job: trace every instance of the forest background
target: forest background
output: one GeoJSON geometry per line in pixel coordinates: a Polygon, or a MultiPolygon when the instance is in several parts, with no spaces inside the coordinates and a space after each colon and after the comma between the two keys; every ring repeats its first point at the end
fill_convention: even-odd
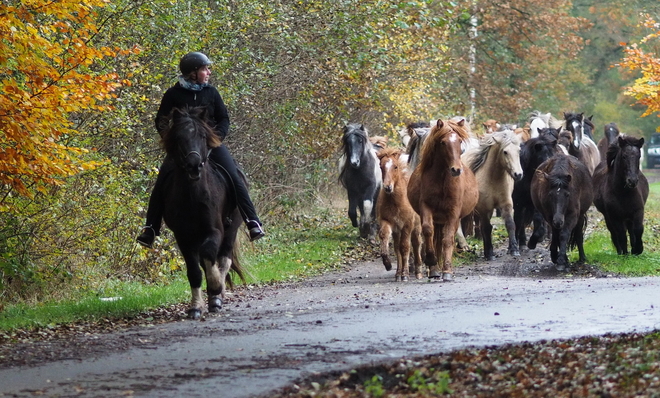
{"type": "Polygon", "coordinates": [[[656,58],[659,4],[640,0],[570,1],[559,0],[451,1],[342,0],[196,1],[155,0],[9,1],[0,4],[0,304],[36,300],[73,291],[92,290],[109,279],[136,279],[150,284],[167,278],[183,264],[172,243],[154,251],[141,250],[134,240],[143,222],[148,196],[163,158],[153,121],[162,93],[176,81],[178,58],[190,51],[203,51],[214,61],[212,78],[229,108],[232,125],[225,143],[249,176],[253,198],[267,226],[285,222],[292,209],[311,208],[337,188],[336,163],[341,129],[347,122],[363,122],[373,135],[385,135],[398,145],[397,130],[410,122],[457,115],[470,116],[475,129],[488,119],[524,124],[530,111],[537,109],[561,117],[562,111],[578,111],[594,118],[598,138],[605,124],[615,121],[623,132],[648,138],[657,128],[659,68],[656,58]]]}

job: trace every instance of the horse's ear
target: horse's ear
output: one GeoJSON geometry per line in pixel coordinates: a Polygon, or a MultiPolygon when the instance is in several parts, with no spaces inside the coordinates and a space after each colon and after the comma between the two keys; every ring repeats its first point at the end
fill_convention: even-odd
{"type": "Polygon", "coordinates": [[[443,121],[441,120],[443,119],[438,119],[436,125],[437,128],[442,128],[444,125],[443,121]]]}
{"type": "Polygon", "coordinates": [[[594,121],[593,120],[594,115],[592,115],[588,117],[589,122],[590,121],[594,121]]]}
{"type": "Polygon", "coordinates": [[[465,119],[461,118],[459,122],[458,123],[457,122],[458,126],[463,127],[465,124],[465,119]]]}
{"type": "Polygon", "coordinates": [[[644,143],[645,142],[643,137],[641,137],[638,141],[636,145],[641,149],[643,147],[644,143]]]}
{"type": "Polygon", "coordinates": [[[541,181],[545,181],[547,180],[548,174],[541,170],[537,169],[535,172],[537,178],[541,181]]]}
{"type": "Polygon", "coordinates": [[[171,112],[171,119],[173,120],[182,117],[184,113],[183,112],[183,111],[178,108],[173,108],[171,112]]]}

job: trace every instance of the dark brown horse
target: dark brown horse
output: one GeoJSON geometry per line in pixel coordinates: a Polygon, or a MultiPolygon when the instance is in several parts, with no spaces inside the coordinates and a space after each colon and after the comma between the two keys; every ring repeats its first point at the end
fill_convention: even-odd
{"type": "Polygon", "coordinates": [[[422,149],[421,163],[414,169],[409,182],[408,197],[412,206],[420,216],[426,251],[424,260],[429,269],[429,278],[442,278],[445,282],[453,279],[452,259],[454,246],[454,237],[458,229],[461,219],[473,211],[478,200],[478,188],[474,173],[461,162],[461,144],[470,138],[465,126],[465,120],[456,122],[449,120],[438,120],[429,132],[422,149]],[[438,269],[438,258],[442,260],[442,274],[438,269]]]}
{"type": "Polygon", "coordinates": [[[383,180],[383,185],[380,191],[376,209],[377,219],[380,226],[379,235],[381,243],[380,247],[381,257],[387,271],[391,270],[392,266],[389,254],[389,241],[392,236],[397,262],[397,268],[395,276],[395,281],[409,281],[409,258],[412,250],[414,262],[414,272],[417,279],[422,278],[421,267],[422,263],[421,254],[422,239],[421,234],[421,225],[419,216],[411,206],[407,196],[407,189],[409,177],[406,160],[401,159],[401,150],[390,148],[385,148],[378,153],[383,180]]]}
{"type": "Polygon", "coordinates": [[[606,159],[608,147],[615,142],[620,133],[620,131],[616,123],[612,122],[605,125],[604,130],[604,137],[598,141],[597,145],[600,155],[601,162],[606,159]]]}
{"type": "Polygon", "coordinates": [[[643,253],[643,246],[642,237],[644,229],[644,212],[645,204],[649,194],[649,183],[639,167],[644,138],[637,138],[620,134],[609,147],[606,156],[606,161],[601,162],[596,169],[593,178],[594,186],[596,191],[594,201],[595,206],[604,216],[607,227],[610,232],[612,241],[618,254],[628,254],[627,243],[627,233],[630,237],[631,253],[636,255],[643,253]]]}
{"type": "Polygon", "coordinates": [[[523,171],[523,175],[521,180],[515,182],[512,195],[514,220],[516,231],[516,235],[519,247],[527,246],[531,249],[536,248],[536,244],[544,239],[546,232],[545,222],[538,211],[534,206],[531,195],[531,184],[535,171],[539,165],[556,154],[558,150],[557,140],[558,130],[553,128],[544,128],[537,132],[538,136],[527,141],[521,146],[520,161],[523,171]],[[532,221],[534,224],[534,232],[527,243],[526,228],[532,221]]]}
{"type": "Polygon", "coordinates": [[[535,206],[552,228],[552,237],[550,249],[552,262],[556,264],[556,269],[562,271],[568,264],[567,247],[577,246],[579,253],[579,262],[586,261],[583,245],[585,227],[587,222],[586,213],[593,200],[593,193],[591,176],[587,167],[573,156],[560,153],[545,161],[538,167],[532,180],[531,189],[532,200],[535,206]]]}
{"type": "Polygon", "coordinates": [[[227,177],[215,170],[207,160],[211,149],[220,145],[220,139],[206,122],[204,108],[195,108],[188,110],[172,110],[170,126],[162,135],[162,142],[169,158],[177,164],[167,177],[163,187],[164,202],[164,221],[173,232],[178,246],[186,262],[187,274],[192,293],[192,302],[187,314],[190,318],[199,319],[204,311],[204,300],[202,296],[201,286],[203,277],[202,269],[206,275],[209,312],[216,312],[220,310],[226,291],[226,282],[232,287],[232,281],[229,275],[231,269],[243,280],[242,270],[237,260],[235,243],[238,230],[242,221],[227,177]]]}

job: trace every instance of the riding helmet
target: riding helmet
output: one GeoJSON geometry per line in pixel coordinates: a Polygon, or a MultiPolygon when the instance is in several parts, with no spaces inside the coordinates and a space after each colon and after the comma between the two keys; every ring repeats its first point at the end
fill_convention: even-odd
{"type": "Polygon", "coordinates": [[[190,52],[182,57],[179,64],[179,68],[181,72],[181,74],[185,76],[197,70],[203,66],[211,65],[212,61],[204,54],[200,52],[190,52]]]}

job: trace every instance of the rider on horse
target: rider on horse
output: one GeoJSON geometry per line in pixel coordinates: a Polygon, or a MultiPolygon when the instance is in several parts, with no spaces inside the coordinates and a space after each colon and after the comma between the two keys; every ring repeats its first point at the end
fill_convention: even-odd
{"type": "MultiPolygon", "coordinates": [[[[179,64],[181,75],[178,82],[166,91],[162,99],[155,119],[156,129],[161,135],[167,126],[170,113],[174,108],[183,109],[187,107],[205,107],[208,121],[222,140],[226,137],[230,124],[227,109],[217,89],[208,83],[211,72],[209,67],[212,63],[206,55],[200,52],[191,52],[182,57],[179,64]]],[[[223,171],[230,179],[233,186],[238,207],[248,229],[251,242],[258,239],[265,235],[243,179],[240,175],[235,162],[225,145],[220,145],[212,150],[209,157],[214,167],[223,171]]],[[[166,157],[160,169],[157,180],[150,197],[145,226],[137,239],[138,243],[146,247],[151,248],[156,236],[160,235],[163,209],[162,185],[170,172],[176,166],[172,158],[166,157]]]]}

